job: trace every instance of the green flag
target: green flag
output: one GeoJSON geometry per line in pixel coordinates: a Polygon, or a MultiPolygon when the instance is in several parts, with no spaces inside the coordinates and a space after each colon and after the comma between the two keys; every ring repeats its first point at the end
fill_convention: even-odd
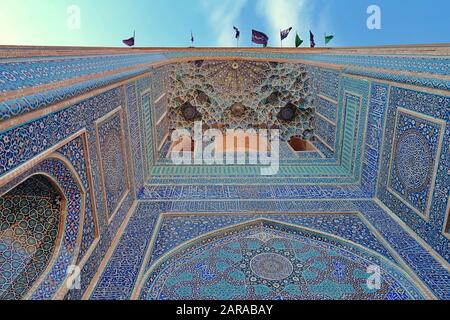
{"type": "Polygon", "coordinates": [[[300,47],[303,42],[303,41],[299,36],[297,32],[296,37],[295,43],[296,47],[296,48],[300,47]]]}
{"type": "Polygon", "coordinates": [[[325,45],[329,43],[334,37],[333,35],[328,35],[330,36],[325,35],[325,45]]]}

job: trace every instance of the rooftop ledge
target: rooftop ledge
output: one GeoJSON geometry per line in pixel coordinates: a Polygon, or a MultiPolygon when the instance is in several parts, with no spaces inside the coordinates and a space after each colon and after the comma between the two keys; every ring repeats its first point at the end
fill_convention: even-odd
{"type": "Polygon", "coordinates": [[[444,43],[442,44],[400,45],[372,46],[337,47],[329,48],[318,47],[316,48],[281,48],[269,47],[265,48],[249,47],[243,47],[237,48],[231,47],[227,48],[209,47],[179,47],[175,48],[163,47],[142,47],[130,48],[108,47],[75,47],[53,46],[0,46],[0,58],[42,57],[51,56],[97,55],[114,54],[164,53],[177,52],[209,52],[213,51],[228,52],[253,52],[305,54],[370,54],[374,55],[381,54],[387,55],[392,54],[399,55],[397,54],[429,55],[450,56],[450,43],[444,43]]]}
{"type": "Polygon", "coordinates": [[[0,129],[10,128],[20,120],[9,121],[17,116],[63,102],[68,103],[83,95],[95,93],[97,89],[104,89],[119,83],[148,74],[152,69],[165,64],[196,60],[217,59],[244,59],[299,63],[337,70],[344,74],[434,89],[437,94],[447,95],[450,88],[450,44],[431,44],[427,45],[414,45],[362,47],[316,48],[147,48],[55,47],[23,46],[0,46],[0,129]]]}

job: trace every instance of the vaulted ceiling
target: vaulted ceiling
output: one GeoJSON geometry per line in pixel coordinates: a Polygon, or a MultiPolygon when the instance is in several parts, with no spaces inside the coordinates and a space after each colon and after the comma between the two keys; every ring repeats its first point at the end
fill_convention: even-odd
{"type": "Polygon", "coordinates": [[[202,121],[206,128],[226,129],[231,128],[250,129],[280,129],[280,133],[283,140],[287,140],[292,136],[300,136],[305,139],[310,139],[314,136],[316,92],[312,88],[310,77],[304,65],[289,63],[265,62],[242,60],[216,60],[208,61],[198,60],[192,62],[188,62],[172,65],[170,72],[170,84],[168,105],[171,129],[184,128],[192,128],[195,121],[202,121]]]}

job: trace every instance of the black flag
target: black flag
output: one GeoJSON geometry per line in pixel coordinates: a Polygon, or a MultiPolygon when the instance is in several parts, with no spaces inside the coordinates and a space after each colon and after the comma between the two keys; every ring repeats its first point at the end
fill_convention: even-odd
{"type": "Polygon", "coordinates": [[[235,29],[236,35],[235,33],[235,38],[238,39],[240,38],[240,30],[235,26],[233,26],[234,31],[235,29]]]}
{"type": "Polygon", "coordinates": [[[284,30],[280,32],[281,41],[282,40],[283,40],[288,37],[289,34],[292,29],[292,27],[289,28],[284,30]]]}
{"type": "Polygon", "coordinates": [[[314,39],[314,35],[310,30],[310,46],[311,48],[315,48],[315,44],[316,46],[314,39]]]}
{"type": "Polygon", "coordinates": [[[134,46],[135,44],[135,33],[134,31],[133,37],[130,38],[122,41],[124,44],[130,47],[134,46]]]}
{"type": "Polygon", "coordinates": [[[311,48],[315,48],[316,45],[314,39],[314,35],[310,30],[310,44],[311,48]]]}

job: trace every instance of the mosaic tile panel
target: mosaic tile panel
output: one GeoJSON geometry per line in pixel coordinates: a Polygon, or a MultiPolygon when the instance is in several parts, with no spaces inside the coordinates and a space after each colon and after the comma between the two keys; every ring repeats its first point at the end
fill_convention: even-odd
{"type": "Polygon", "coordinates": [[[334,150],[336,140],[336,127],[329,122],[325,120],[325,119],[318,115],[317,114],[316,121],[316,127],[315,131],[317,136],[325,142],[327,146],[333,150],[334,150]]]}
{"type": "Polygon", "coordinates": [[[342,140],[347,141],[351,140],[355,143],[343,145],[342,150],[342,161],[344,168],[350,170],[351,168],[356,166],[359,167],[360,162],[360,158],[354,161],[354,155],[358,149],[361,153],[361,144],[362,138],[361,134],[363,130],[359,131],[357,126],[361,127],[362,122],[359,121],[361,114],[364,110],[361,106],[361,98],[349,93],[345,93],[344,102],[345,107],[344,122],[344,130],[342,140]],[[354,128],[353,131],[349,128],[354,128]],[[353,149],[349,148],[351,145],[353,149]]]}
{"type": "Polygon", "coordinates": [[[147,270],[154,261],[174,248],[183,243],[202,235],[227,227],[245,222],[263,218],[268,220],[277,221],[313,229],[340,236],[343,238],[365,246],[395,261],[388,252],[356,214],[340,214],[336,213],[330,214],[272,214],[244,214],[234,213],[232,214],[220,214],[198,215],[194,214],[170,215],[165,215],[157,231],[158,235],[153,246],[150,260],[146,267],[147,270]]]}
{"type": "Polygon", "coordinates": [[[361,185],[367,192],[375,197],[376,195],[376,183],[379,166],[384,124],[388,100],[389,86],[377,83],[373,83],[371,87],[367,128],[365,140],[365,155],[363,160],[363,164],[361,180],[361,185]]]}
{"type": "MultiPolygon", "coordinates": [[[[149,219],[159,212],[197,212],[202,213],[209,212],[208,216],[214,213],[247,213],[251,214],[273,212],[289,212],[293,213],[304,212],[362,212],[363,215],[397,252],[402,258],[407,260],[409,265],[419,276],[424,282],[439,298],[444,299],[450,297],[449,272],[438,262],[404,230],[378,206],[371,201],[364,201],[352,202],[337,200],[339,201],[247,201],[243,200],[231,201],[197,201],[181,201],[158,203],[141,203],[136,212],[139,218],[145,213],[149,219]]],[[[139,252],[125,250],[127,246],[126,241],[132,241],[132,236],[139,237],[136,233],[137,228],[145,229],[147,225],[137,218],[141,226],[130,223],[128,229],[132,231],[129,236],[124,237],[124,242],[120,241],[118,246],[122,248],[114,253],[114,258],[110,260],[107,269],[122,274],[120,270],[131,268],[132,272],[118,276],[108,276],[102,286],[95,289],[96,299],[126,299],[130,295],[135,282],[138,271],[135,266],[136,257],[140,256],[145,249],[142,243],[138,246],[139,252]],[[129,255],[133,266],[124,261],[124,257],[129,255]],[[114,282],[117,277],[124,285],[117,286],[114,282]]],[[[143,233],[140,241],[147,241],[148,236],[143,233]]],[[[215,218],[211,217],[205,217],[205,222],[215,218]]],[[[362,242],[366,238],[364,234],[360,234],[362,242]]],[[[346,232],[341,228],[344,238],[346,232]]],[[[307,224],[307,228],[313,226],[307,224]]],[[[320,224],[324,227],[328,224],[320,224]]],[[[335,233],[330,231],[326,230],[326,232],[335,233]]]]}
{"type": "MultiPolygon", "coordinates": [[[[450,58],[443,56],[432,57],[428,56],[408,55],[394,55],[344,54],[313,54],[297,53],[293,54],[287,53],[279,53],[235,51],[196,51],[195,56],[200,57],[226,57],[230,56],[244,58],[265,58],[269,57],[273,59],[286,59],[303,60],[335,64],[351,67],[367,67],[424,73],[446,75],[450,74],[449,62],[450,58]]],[[[194,56],[192,51],[172,51],[164,54],[167,57],[187,57],[194,56]]]]}
{"type": "Polygon", "coordinates": [[[99,118],[117,106],[121,105],[122,98],[120,89],[114,89],[100,95],[74,105],[57,112],[10,129],[0,133],[0,176],[15,168],[78,131],[87,127],[92,127],[93,121],[99,118]]]}
{"type": "Polygon", "coordinates": [[[309,67],[313,76],[314,81],[316,84],[317,89],[319,93],[333,100],[338,101],[340,78],[341,75],[339,71],[334,70],[315,67],[309,67]]]}
{"type": "Polygon", "coordinates": [[[141,299],[175,300],[180,299],[209,300],[217,299],[236,300],[271,299],[293,300],[314,299],[356,299],[385,300],[422,299],[423,295],[401,270],[376,256],[336,239],[314,232],[265,221],[251,223],[224,231],[196,241],[183,248],[173,257],[156,266],[146,282],[140,295],[141,299]],[[375,264],[381,267],[384,281],[381,290],[370,290],[367,286],[367,267],[375,264]]]}
{"type": "Polygon", "coordinates": [[[161,96],[156,99],[159,99],[157,103],[156,101],[153,106],[154,106],[154,119],[155,123],[156,123],[161,120],[162,116],[167,112],[167,94],[164,94],[164,96],[161,96]]]}
{"type": "MultiPolygon", "coordinates": [[[[390,216],[377,204],[373,202],[358,202],[356,204],[366,218],[378,231],[390,245],[433,293],[439,299],[447,300],[450,299],[450,272],[441,262],[436,260],[430,252],[428,248],[425,248],[418,243],[416,238],[409,233],[390,216]]],[[[448,239],[446,244],[441,238],[442,244],[439,248],[436,241],[434,244],[434,249],[441,254],[443,258],[448,259],[448,239]]]]}
{"type": "Polygon", "coordinates": [[[82,266],[81,273],[83,276],[81,277],[80,290],[70,290],[64,298],[66,300],[81,300],[84,293],[90,285],[91,281],[99,269],[101,263],[121,225],[124,220],[127,213],[131,207],[134,200],[133,199],[131,194],[128,194],[124,200],[120,208],[109,225],[107,227],[107,231],[103,234],[99,240],[99,244],[95,247],[92,253],[84,266],[82,266]]]}
{"type": "MultiPolygon", "coordinates": [[[[159,236],[155,253],[158,256],[176,246],[198,235],[235,224],[260,218],[272,219],[325,231],[366,245],[389,258],[393,259],[390,255],[361,221],[353,214],[342,215],[336,214],[287,215],[279,214],[264,215],[248,214],[209,215],[195,215],[179,217],[166,217],[163,221],[163,225],[158,232],[159,236]]],[[[154,224],[160,212],[169,210],[177,212],[178,208],[170,207],[170,203],[141,203],[137,209],[130,222],[102,276],[91,298],[98,299],[125,299],[129,298],[145,252],[148,248],[148,243],[152,232],[148,231],[154,224]],[[130,259],[124,261],[122,257],[130,255],[130,259]]],[[[209,203],[207,211],[215,203],[209,203]]],[[[257,210],[254,206],[252,210],[257,210]]]]}
{"type": "MultiPolygon", "coordinates": [[[[152,100],[155,101],[163,94],[169,90],[171,81],[170,82],[171,65],[167,65],[159,67],[152,69],[152,73],[151,77],[152,79],[151,86],[148,87],[152,89],[151,90],[152,100]]],[[[154,118],[157,119],[159,118],[154,118]]]]}
{"type": "MultiPolygon", "coordinates": [[[[79,245],[80,225],[84,213],[81,209],[84,204],[84,197],[76,180],[72,173],[60,159],[50,158],[43,161],[28,171],[20,175],[14,180],[0,187],[0,193],[12,188],[16,184],[37,173],[39,174],[44,173],[54,179],[61,189],[66,199],[66,206],[64,214],[65,220],[62,229],[62,236],[54,262],[50,267],[43,280],[39,283],[38,287],[31,292],[27,293],[31,299],[39,300],[52,298],[62,284],[66,277],[66,271],[68,266],[75,262],[79,249],[79,245]]],[[[30,287],[23,287],[24,292],[30,289],[30,287]]]]}
{"type": "Polygon", "coordinates": [[[153,227],[158,217],[159,212],[167,209],[167,204],[156,203],[150,204],[140,205],[133,214],[121,239],[111,258],[112,261],[116,261],[121,260],[121,263],[108,263],[104,270],[101,278],[97,284],[95,290],[89,299],[98,300],[108,299],[112,300],[125,299],[129,298],[134,283],[138,275],[140,266],[143,262],[145,253],[149,242],[152,235],[153,227]]]}
{"type": "Polygon", "coordinates": [[[169,116],[171,121],[170,129],[185,128],[193,129],[193,122],[183,116],[183,106],[187,103],[196,108],[199,117],[207,128],[229,129],[278,128],[283,141],[287,141],[291,136],[298,135],[308,140],[313,136],[316,92],[305,65],[300,64],[272,62],[215,60],[209,61],[198,60],[194,62],[182,63],[172,66],[171,79],[168,101],[169,116]],[[282,108],[290,104],[295,110],[292,121],[284,121],[279,116],[282,108]]]}
{"type": "Polygon", "coordinates": [[[90,248],[94,241],[99,235],[99,229],[97,219],[97,210],[94,203],[95,200],[90,179],[90,173],[87,166],[88,157],[85,151],[86,146],[84,140],[86,136],[82,135],[77,137],[56,151],[66,157],[71,163],[81,179],[85,192],[85,210],[83,228],[83,235],[78,260],[79,261],[84,257],[86,253],[90,248]]]}
{"type": "MultiPolygon", "coordinates": [[[[448,262],[450,258],[450,239],[443,234],[445,223],[448,200],[450,193],[450,182],[448,178],[450,163],[450,128],[449,124],[450,114],[448,107],[450,103],[450,97],[443,96],[396,87],[391,87],[390,98],[387,114],[387,120],[384,143],[381,159],[380,177],[378,183],[378,197],[388,208],[397,215],[413,230],[448,262]],[[405,128],[404,132],[408,132],[408,125],[412,128],[416,128],[416,122],[418,128],[414,132],[420,135],[414,141],[422,141],[428,145],[426,149],[432,153],[431,159],[436,158],[437,169],[434,180],[434,192],[429,189],[429,184],[425,184],[425,190],[429,190],[429,208],[427,219],[425,219],[419,209],[427,207],[415,198],[401,198],[397,193],[402,190],[402,185],[389,178],[389,171],[395,177],[395,158],[391,156],[391,152],[394,148],[393,138],[401,135],[401,130],[396,131],[396,127],[405,128]],[[438,144],[432,142],[439,138],[433,136],[440,131],[444,134],[440,152],[438,150],[438,144]],[[440,124],[446,122],[445,127],[440,128],[440,124]],[[399,191],[392,190],[391,186],[399,190],[399,191]],[[397,113],[400,116],[397,121],[397,113]],[[422,129],[427,131],[423,134],[422,129]],[[405,117],[401,117],[402,113],[405,117]]],[[[427,164],[421,154],[416,154],[414,166],[427,164]]],[[[421,176],[413,174],[411,181],[427,179],[427,175],[421,176]]]]}
{"type": "MultiPolygon", "coordinates": [[[[84,101],[75,104],[55,113],[42,117],[0,133],[0,156],[11,161],[1,161],[0,171],[2,175],[13,169],[84,128],[87,130],[88,144],[91,161],[93,184],[95,190],[96,202],[99,207],[99,212],[105,212],[103,205],[101,178],[96,147],[96,138],[94,122],[120,105],[125,105],[123,95],[126,91],[121,88],[116,88],[84,101]]],[[[76,290],[70,291],[68,297],[81,298],[82,291],[86,288],[96,271],[113,237],[131,204],[131,197],[126,197],[113,220],[107,226],[104,215],[99,215],[99,226],[101,230],[101,238],[91,254],[82,268],[83,275],[82,280],[82,290],[76,290]]],[[[43,285],[39,292],[33,295],[32,299],[46,299],[55,293],[56,287],[50,283],[56,283],[65,277],[66,268],[61,264],[66,262],[66,255],[55,271],[49,283],[43,285]]],[[[93,236],[84,231],[78,262],[81,258],[93,236]]],[[[70,160],[81,177],[80,171],[76,167],[82,168],[78,164],[80,154],[76,152],[71,152],[67,149],[65,153],[70,156],[70,160]]]]}
{"type": "Polygon", "coordinates": [[[362,165],[362,161],[365,155],[363,151],[364,145],[363,146],[364,137],[367,127],[367,117],[370,87],[369,81],[346,76],[341,78],[341,83],[339,97],[339,105],[346,107],[343,111],[344,123],[344,128],[342,132],[342,137],[339,136],[340,130],[337,131],[337,137],[338,145],[342,145],[341,158],[343,167],[351,172],[360,180],[362,165]],[[346,143],[351,140],[353,144],[346,143]],[[354,127],[350,125],[354,123],[354,127]]]}
{"type": "MultiPolygon", "coordinates": [[[[18,166],[84,128],[87,130],[88,146],[91,159],[93,186],[96,191],[96,202],[100,213],[105,212],[100,169],[96,146],[96,136],[94,122],[120,105],[126,105],[123,94],[127,91],[118,88],[106,92],[84,101],[75,104],[55,113],[42,117],[0,133],[0,158],[10,159],[10,161],[1,161],[0,171],[2,175],[18,166]]],[[[82,290],[71,290],[67,297],[79,299],[95,273],[117,230],[132,202],[132,198],[127,195],[113,219],[108,226],[104,214],[99,214],[99,226],[101,230],[101,236],[98,243],[89,257],[85,256],[87,262],[82,266],[82,290]]],[[[37,299],[43,299],[54,294],[56,287],[49,282],[31,298],[37,299]]],[[[83,242],[78,260],[80,262],[83,253],[93,236],[83,232],[83,242]]],[[[66,268],[62,265],[55,269],[56,274],[51,277],[62,280],[65,276],[66,268]]],[[[79,158],[77,152],[69,153],[73,156],[70,160],[77,169],[79,158]]],[[[49,280],[55,283],[60,280],[49,280]]],[[[63,264],[67,257],[61,260],[63,264]]]]}
{"type": "Polygon", "coordinates": [[[98,147],[100,155],[103,180],[106,206],[108,219],[112,217],[125,194],[129,190],[128,181],[128,173],[126,156],[125,151],[125,139],[123,129],[122,111],[121,109],[97,124],[98,142],[98,147]]]}
{"type": "Polygon", "coordinates": [[[358,185],[345,185],[341,186],[333,185],[268,185],[264,186],[260,185],[213,185],[207,186],[185,185],[171,185],[167,186],[147,186],[142,189],[139,198],[143,200],[162,200],[166,199],[179,200],[201,199],[204,200],[217,200],[256,199],[265,200],[288,199],[334,199],[357,198],[368,198],[365,192],[358,185]]]}
{"type": "Polygon", "coordinates": [[[138,95],[136,91],[137,87],[136,82],[133,82],[126,85],[126,93],[128,112],[129,121],[128,122],[130,137],[131,151],[133,164],[134,180],[134,185],[137,190],[144,184],[143,169],[144,163],[143,165],[142,155],[141,136],[142,134],[140,129],[139,106],[138,95]]]}
{"type": "Polygon", "coordinates": [[[63,87],[59,87],[55,89],[38,93],[23,97],[19,97],[15,99],[2,102],[0,102],[0,120],[6,120],[16,116],[52,105],[87,93],[93,90],[101,88],[142,74],[149,70],[145,68],[124,72],[115,75],[109,76],[103,78],[86,81],[72,85],[63,87]]]}
{"type": "Polygon", "coordinates": [[[434,178],[434,174],[441,138],[442,125],[398,110],[393,146],[392,157],[390,168],[390,177],[388,186],[392,190],[404,200],[424,215],[426,214],[434,178]]]}
{"type": "Polygon", "coordinates": [[[25,59],[4,59],[0,60],[1,74],[0,80],[1,88],[0,92],[4,92],[56,82],[91,74],[107,72],[126,67],[130,67],[142,64],[161,60],[163,56],[157,53],[149,54],[132,54],[120,55],[73,57],[65,57],[62,59],[55,57],[33,59],[29,58],[25,59]]]}
{"type": "Polygon", "coordinates": [[[145,94],[141,96],[141,106],[140,111],[142,119],[142,128],[143,133],[142,138],[143,139],[142,144],[145,149],[145,169],[148,177],[150,168],[156,163],[155,145],[154,130],[153,113],[151,96],[149,93],[145,93],[145,94]]]}
{"type": "Polygon", "coordinates": [[[41,174],[31,177],[0,198],[0,300],[21,299],[44,271],[49,264],[57,246],[57,238],[61,234],[60,225],[62,218],[62,204],[63,199],[50,180],[41,174]]]}
{"type": "Polygon", "coordinates": [[[319,97],[318,102],[316,109],[316,112],[327,118],[329,120],[335,123],[337,122],[337,113],[338,106],[334,103],[328,100],[321,97],[319,97]]]}
{"type": "MultiPolygon", "coordinates": [[[[433,257],[427,249],[418,244],[416,240],[376,204],[371,201],[352,201],[352,202],[340,200],[322,201],[279,201],[275,200],[271,201],[219,201],[207,202],[195,200],[197,201],[176,202],[172,202],[169,212],[217,212],[221,213],[228,212],[258,213],[272,212],[360,212],[381,235],[386,241],[406,262],[430,290],[440,299],[450,299],[450,273],[442,264],[433,257]]],[[[448,255],[448,246],[444,245],[437,251],[444,252],[446,249],[448,255]]]]}

